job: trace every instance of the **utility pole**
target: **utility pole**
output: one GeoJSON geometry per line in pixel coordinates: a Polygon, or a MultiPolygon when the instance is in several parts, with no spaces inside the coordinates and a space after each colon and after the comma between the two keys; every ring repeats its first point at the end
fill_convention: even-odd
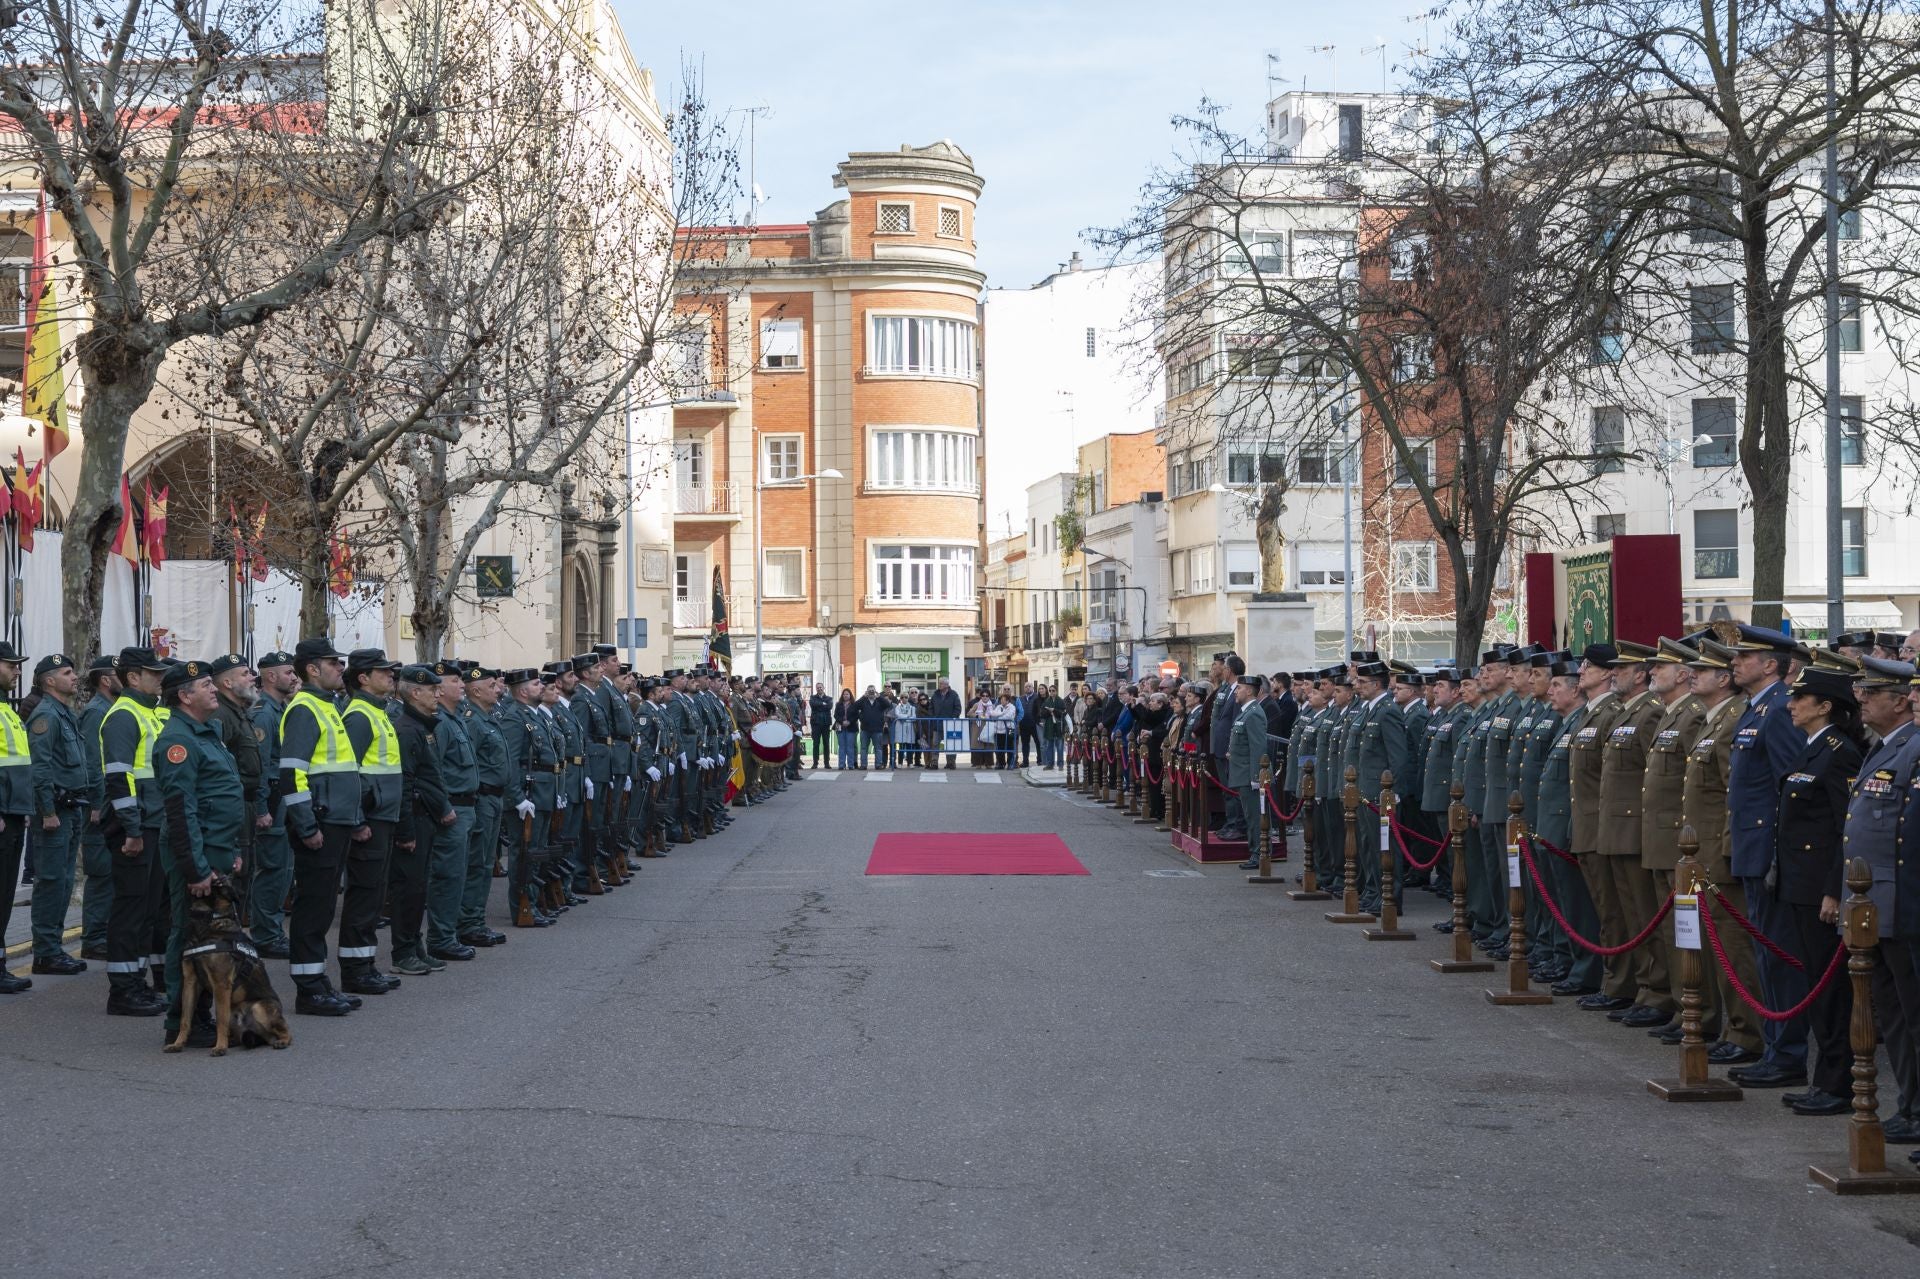
{"type": "Polygon", "coordinates": [[[1830,642],[1845,630],[1844,551],[1842,536],[1842,489],[1839,332],[1840,324],[1838,171],[1836,127],[1836,8],[1834,0],[1826,0],[1825,117],[1827,134],[1825,152],[1825,257],[1827,277],[1825,295],[1825,380],[1827,539],[1827,637],[1830,642]]]}

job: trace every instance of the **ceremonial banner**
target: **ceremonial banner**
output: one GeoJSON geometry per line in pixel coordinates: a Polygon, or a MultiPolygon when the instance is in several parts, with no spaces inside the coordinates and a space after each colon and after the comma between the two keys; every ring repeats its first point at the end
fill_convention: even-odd
{"type": "Polygon", "coordinates": [[[732,655],[724,588],[720,569],[716,567],[713,572],[712,589],[711,635],[708,644],[709,662],[719,668],[721,675],[731,675],[732,655]]]}
{"type": "Polygon", "coordinates": [[[1613,642],[1612,555],[1610,549],[1589,554],[1569,557],[1565,560],[1567,647],[1579,654],[1587,645],[1613,642]]]}

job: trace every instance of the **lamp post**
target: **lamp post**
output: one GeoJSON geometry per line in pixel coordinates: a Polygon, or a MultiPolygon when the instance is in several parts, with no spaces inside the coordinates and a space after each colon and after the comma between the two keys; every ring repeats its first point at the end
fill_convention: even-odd
{"type": "MultiPolygon", "coordinates": [[[[756,469],[754,484],[753,534],[754,636],[755,676],[764,676],[762,613],[763,609],[763,568],[762,557],[761,492],[767,485],[756,469]]],[[[807,483],[816,480],[838,480],[846,478],[837,470],[829,468],[777,482],[782,485],[807,483]]]]}

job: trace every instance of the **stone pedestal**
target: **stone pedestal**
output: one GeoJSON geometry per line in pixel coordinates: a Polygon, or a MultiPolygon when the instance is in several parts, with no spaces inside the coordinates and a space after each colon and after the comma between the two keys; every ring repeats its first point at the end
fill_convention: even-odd
{"type": "Polygon", "coordinates": [[[1314,608],[1304,593],[1294,592],[1254,593],[1243,601],[1235,601],[1235,649],[1246,661],[1249,672],[1266,674],[1311,668],[1314,664],[1315,642],[1314,608]]]}

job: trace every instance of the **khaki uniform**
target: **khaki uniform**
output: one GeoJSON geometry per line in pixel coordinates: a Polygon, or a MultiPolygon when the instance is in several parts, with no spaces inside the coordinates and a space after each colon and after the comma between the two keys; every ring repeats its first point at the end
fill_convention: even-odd
{"type": "MultiPolygon", "coordinates": [[[[1687,693],[1665,707],[1648,747],[1642,786],[1640,875],[1632,877],[1635,891],[1626,908],[1630,919],[1649,919],[1672,890],[1673,870],[1679,856],[1678,841],[1683,821],[1683,793],[1688,755],[1701,730],[1705,710],[1696,698],[1687,693]]],[[[1634,954],[1638,1003],[1666,1011],[1678,1010],[1671,989],[1674,968],[1670,932],[1663,926],[1634,954]]]]}
{"type": "MultiPolygon", "coordinates": [[[[1733,735],[1746,700],[1736,693],[1703,714],[1700,730],[1688,753],[1682,803],[1684,824],[1692,826],[1699,843],[1697,856],[1708,884],[1726,887],[1734,883],[1730,868],[1728,789],[1733,735]]],[[[1722,967],[1710,954],[1703,954],[1703,966],[1713,979],[1701,993],[1709,1005],[1703,1016],[1703,1025],[1719,1025],[1719,1039],[1757,1053],[1763,1050],[1763,1040],[1755,1018],[1733,991],[1722,967]]],[[[1751,941],[1743,930],[1734,928],[1721,931],[1722,945],[1743,986],[1751,992],[1760,989],[1751,941]]]]}

